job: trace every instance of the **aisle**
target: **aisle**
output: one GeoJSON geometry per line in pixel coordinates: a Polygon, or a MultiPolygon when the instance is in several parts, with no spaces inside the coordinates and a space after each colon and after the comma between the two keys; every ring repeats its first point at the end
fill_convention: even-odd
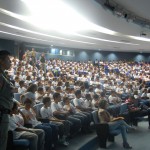
{"type": "Polygon", "coordinates": [[[95,131],[91,132],[93,133],[84,134],[80,133],[73,138],[69,141],[70,145],[68,147],[64,147],[60,146],[59,145],[58,150],[78,150],[84,145],[90,141],[94,138],[97,137],[95,131]]]}
{"type": "MultiPolygon", "coordinates": [[[[148,128],[148,122],[146,121],[141,121],[143,122],[139,122],[138,126],[136,131],[132,131],[134,132],[128,134],[128,141],[133,148],[131,149],[136,150],[150,150],[150,130],[148,128]]],[[[112,150],[119,150],[123,149],[122,144],[122,142],[121,135],[119,135],[115,137],[115,143],[112,143],[108,142],[107,147],[107,149],[112,150]]],[[[102,148],[98,148],[95,150],[102,150],[102,148]]]]}
{"type": "MultiPolygon", "coordinates": [[[[141,121],[143,122],[139,122],[137,129],[138,130],[131,132],[133,133],[128,133],[128,140],[131,145],[132,145],[133,149],[134,150],[150,150],[150,130],[148,128],[148,122],[146,121],[141,121]]],[[[84,135],[80,133],[72,139],[70,141],[70,145],[67,147],[61,147],[63,146],[58,147],[58,150],[78,150],[84,145],[96,137],[96,133],[94,132],[89,134],[84,135]]],[[[121,135],[119,135],[115,137],[115,143],[107,142],[107,149],[112,150],[119,150],[123,149],[122,144],[122,140],[121,135]]],[[[90,147],[90,145],[85,146],[85,149],[83,150],[105,150],[103,149],[98,147],[98,144],[93,145],[95,146],[90,147]]]]}

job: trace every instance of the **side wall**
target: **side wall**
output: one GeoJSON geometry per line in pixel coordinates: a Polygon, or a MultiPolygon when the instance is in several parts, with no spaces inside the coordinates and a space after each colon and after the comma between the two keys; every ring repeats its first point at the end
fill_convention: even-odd
{"type": "MultiPolygon", "coordinates": [[[[54,58],[58,58],[64,60],[82,61],[86,61],[90,60],[94,61],[95,59],[100,60],[105,60],[109,61],[118,60],[126,60],[139,61],[143,61],[150,62],[150,53],[143,53],[125,52],[119,52],[99,51],[91,50],[93,51],[87,50],[78,50],[70,48],[63,48],[65,49],[74,50],[75,57],[56,55],[51,55],[47,53],[46,56],[47,59],[54,58]]],[[[7,49],[13,55],[17,57],[19,57],[19,51],[20,53],[23,52],[23,54],[26,50],[27,49],[31,50],[32,46],[28,42],[29,47],[24,43],[14,42],[16,41],[10,40],[0,39],[0,50],[3,49],[7,49]]],[[[42,53],[42,51],[47,52],[50,50],[50,47],[43,45],[44,46],[40,46],[36,44],[35,43],[33,47],[38,50],[38,51],[42,53]]],[[[40,53],[39,52],[37,55],[38,59],[40,55],[40,53]]],[[[59,48],[61,49],[60,46],[59,48]]]]}

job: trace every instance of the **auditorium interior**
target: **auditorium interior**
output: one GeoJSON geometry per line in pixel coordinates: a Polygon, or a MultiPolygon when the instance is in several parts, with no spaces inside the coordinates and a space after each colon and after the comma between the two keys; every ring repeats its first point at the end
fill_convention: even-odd
{"type": "Polygon", "coordinates": [[[150,140],[150,17],[149,0],[126,0],[122,1],[118,0],[0,0],[0,52],[5,49],[10,53],[11,67],[9,70],[5,70],[5,76],[9,82],[13,87],[13,107],[10,111],[10,116],[9,129],[7,137],[7,150],[99,150],[106,149],[113,150],[130,149],[139,150],[143,149],[150,150],[149,138],[150,140]]]}

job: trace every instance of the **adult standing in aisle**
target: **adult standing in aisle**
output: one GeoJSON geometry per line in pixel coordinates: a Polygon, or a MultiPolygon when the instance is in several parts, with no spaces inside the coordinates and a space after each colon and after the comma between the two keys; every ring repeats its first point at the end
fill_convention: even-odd
{"type": "Polygon", "coordinates": [[[10,81],[6,76],[4,72],[4,71],[9,69],[11,66],[11,62],[10,57],[9,59],[10,54],[9,52],[5,50],[1,50],[0,53],[0,150],[6,150],[7,143],[7,139],[9,123],[9,118],[10,110],[12,109],[13,103],[13,86],[10,81]]]}
{"type": "Polygon", "coordinates": [[[42,53],[40,58],[41,66],[41,67],[44,72],[45,74],[46,72],[46,66],[45,62],[46,64],[45,53],[42,53]]]}

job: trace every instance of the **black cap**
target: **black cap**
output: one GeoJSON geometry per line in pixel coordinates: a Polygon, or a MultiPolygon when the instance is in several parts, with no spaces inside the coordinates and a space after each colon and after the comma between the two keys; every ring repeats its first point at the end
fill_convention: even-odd
{"type": "Polygon", "coordinates": [[[11,53],[6,50],[0,50],[0,56],[7,55],[11,55],[9,54],[11,53]]]}

